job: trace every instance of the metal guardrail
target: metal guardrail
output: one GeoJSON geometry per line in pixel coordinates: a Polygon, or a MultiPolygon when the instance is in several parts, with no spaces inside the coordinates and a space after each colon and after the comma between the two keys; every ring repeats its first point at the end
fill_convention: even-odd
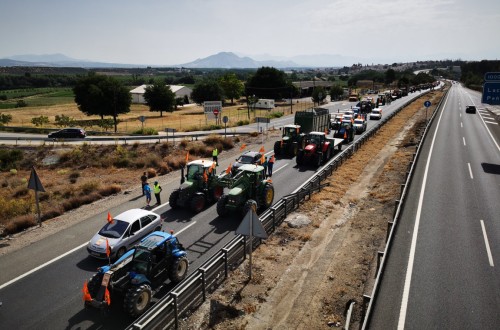
{"type": "MultiPolygon", "coordinates": [[[[228,276],[230,270],[234,269],[246,259],[246,251],[251,243],[252,250],[260,245],[261,239],[254,237],[250,243],[246,236],[238,235],[213,255],[183,281],[176,286],[153,306],[127,328],[132,330],[143,329],[177,329],[179,325],[179,318],[188,315],[202,304],[206,299],[207,294],[213,292],[228,276]]],[[[260,219],[267,233],[271,234],[286,219],[289,214],[299,208],[300,204],[309,198],[313,193],[322,189],[326,185],[320,183],[328,177],[348,158],[376,133],[379,128],[381,127],[406,106],[427,93],[422,93],[421,95],[405,103],[389,115],[385,116],[376,127],[373,127],[341,152],[293,193],[283,197],[261,215],[260,219]]]]}
{"type": "Polygon", "coordinates": [[[427,124],[419,142],[415,153],[413,159],[410,164],[410,168],[407,174],[406,181],[402,188],[401,194],[399,200],[396,201],[396,207],[392,222],[389,222],[388,234],[385,247],[384,252],[379,252],[382,256],[381,262],[379,264],[377,275],[372,292],[371,296],[364,295],[363,311],[364,310],[362,329],[367,329],[369,323],[371,319],[371,313],[376,303],[376,296],[378,292],[385,268],[386,260],[390,253],[394,235],[395,235],[395,230],[406,200],[408,191],[413,177],[416,164],[420,154],[421,148],[431,125],[435,117],[442,105],[448,94],[449,88],[436,107],[431,116],[427,124]],[[365,307],[368,300],[368,308],[365,307]]]}

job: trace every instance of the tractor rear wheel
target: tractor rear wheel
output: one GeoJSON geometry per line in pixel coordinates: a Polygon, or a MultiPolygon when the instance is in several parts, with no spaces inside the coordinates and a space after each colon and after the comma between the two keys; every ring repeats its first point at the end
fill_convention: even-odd
{"type": "Polygon", "coordinates": [[[217,203],[216,209],[219,216],[222,217],[226,216],[228,212],[226,206],[228,198],[228,196],[223,194],[220,198],[217,203]]]}
{"type": "Polygon", "coordinates": [[[177,258],[174,260],[169,271],[169,276],[170,280],[174,283],[178,283],[182,281],[186,276],[188,271],[188,268],[189,264],[187,259],[184,255],[183,257],[177,258]]]}
{"type": "Polygon", "coordinates": [[[324,157],[323,162],[326,163],[331,157],[331,151],[329,147],[327,151],[324,155],[324,157]]]}
{"type": "Polygon", "coordinates": [[[213,201],[214,202],[218,201],[223,194],[224,192],[224,187],[222,186],[215,186],[212,191],[211,196],[213,197],[211,197],[213,201]]]}
{"type": "Polygon", "coordinates": [[[190,202],[190,206],[191,210],[197,214],[203,210],[205,206],[205,197],[202,195],[194,195],[190,202]]]}
{"type": "Polygon", "coordinates": [[[146,284],[144,284],[137,286],[132,286],[127,292],[124,298],[124,308],[125,312],[134,317],[138,316],[146,311],[151,301],[152,295],[152,291],[150,286],[146,284]]]}
{"type": "Polygon", "coordinates": [[[274,145],[274,154],[276,155],[280,155],[281,153],[281,141],[276,141],[274,145]]]}
{"type": "Polygon", "coordinates": [[[315,156],[315,163],[317,167],[321,166],[323,155],[323,153],[317,153],[315,156]]]}
{"type": "Polygon", "coordinates": [[[178,201],[180,193],[179,190],[174,190],[171,194],[169,198],[169,204],[172,209],[178,208],[177,199],[178,201]]]}

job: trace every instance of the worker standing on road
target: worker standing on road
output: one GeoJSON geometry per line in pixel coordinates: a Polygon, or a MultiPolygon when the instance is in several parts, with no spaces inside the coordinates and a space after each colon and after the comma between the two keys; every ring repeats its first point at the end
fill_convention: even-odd
{"type": "Polygon", "coordinates": [[[161,199],[160,194],[162,190],[162,188],[159,184],[158,181],[155,181],[153,187],[153,191],[155,195],[156,200],[156,204],[159,205],[161,204],[161,199]]]}
{"type": "Polygon", "coordinates": [[[214,147],[213,151],[212,152],[213,161],[217,164],[215,165],[218,166],[218,151],[217,147],[214,147]]]}
{"type": "Polygon", "coordinates": [[[275,162],[275,155],[273,154],[270,158],[267,165],[267,175],[268,177],[272,177],[273,166],[275,162]]]}
{"type": "Polygon", "coordinates": [[[146,195],[145,194],[145,186],[147,183],[147,176],[145,171],[141,177],[142,192],[142,196],[146,195]]]}
{"type": "Polygon", "coordinates": [[[264,175],[267,179],[267,171],[268,165],[268,161],[267,157],[264,157],[264,162],[261,164],[264,168],[264,175]]]}
{"type": "Polygon", "coordinates": [[[144,188],[146,199],[147,204],[148,208],[150,206],[151,198],[151,188],[147,182],[146,183],[144,186],[144,188]]]}

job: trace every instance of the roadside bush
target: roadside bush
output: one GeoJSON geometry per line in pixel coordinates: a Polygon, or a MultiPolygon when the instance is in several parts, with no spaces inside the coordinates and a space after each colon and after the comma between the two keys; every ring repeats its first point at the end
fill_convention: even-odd
{"type": "Polygon", "coordinates": [[[283,112],[272,112],[267,116],[265,116],[272,119],[273,118],[279,118],[283,116],[284,115],[283,112]]]}
{"type": "Polygon", "coordinates": [[[10,150],[6,149],[0,149],[0,170],[5,170],[15,168],[19,162],[23,159],[23,154],[21,150],[15,149],[10,150]]]}
{"type": "Polygon", "coordinates": [[[16,200],[9,198],[0,197],[0,222],[5,224],[8,220],[18,216],[24,215],[32,212],[32,209],[34,205],[34,202],[32,198],[20,199],[16,199],[16,200]]]}
{"type": "Polygon", "coordinates": [[[25,214],[11,219],[3,226],[5,226],[4,230],[4,234],[12,234],[17,233],[23,230],[33,226],[37,224],[37,221],[34,215],[30,214],[25,214]]]}
{"type": "Polygon", "coordinates": [[[13,198],[19,198],[23,197],[28,196],[29,192],[29,189],[26,187],[21,187],[15,191],[13,195],[13,198]]]}
{"type": "Polygon", "coordinates": [[[100,183],[96,181],[91,181],[83,183],[80,187],[81,195],[85,195],[90,194],[95,192],[99,189],[100,183]]]}
{"type": "Polygon", "coordinates": [[[164,160],[169,169],[173,169],[174,170],[178,169],[186,164],[185,159],[185,157],[181,156],[169,156],[171,157],[166,157],[164,160]]]}
{"type": "Polygon", "coordinates": [[[152,128],[146,128],[142,129],[142,128],[138,130],[132,132],[132,134],[145,135],[158,135],[158,131],[156,129],[152,128]]]}
{"type": "Polygon", "coordinates": [[[147,176],[148,178],[152,178],[157,176],[157,174],[156,170],[152,168],[148,168],[146,171],[147,176]]]}
{"type": "Polygon", "coordinates": [[[64,211],[61,206],[56,206],[49,209],[44,212],[43,213],[41,217],[42,222],[46,220],[54,218],[63,214],[64,212],[64,211]]]}
{"type": "Polygon", "coordinates": [[[250,123],[249,120],[241,120],[237,121],[237,122],[236,126],[240,126],[247,125],[250,123]]]}
{"type": "Polygon", "coordinates": [[[161,165],[160,163],[159,170],[159,175],[164,175],[169,173],[170,171],[171,173],[171,168],[166,163],[162,163],[161,165]]]}
{"type": "Polygon", "coordinates": [[[116,184],[112,184],[112,185],[107,186],[98,190],[98,193],[102,196],[104,197],[119,193],[122,189],[120,185],[116,184]]]}

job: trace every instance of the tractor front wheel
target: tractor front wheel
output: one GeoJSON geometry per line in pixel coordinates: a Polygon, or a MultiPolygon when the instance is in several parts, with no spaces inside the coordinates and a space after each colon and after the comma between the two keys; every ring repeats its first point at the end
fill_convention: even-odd
{"type": "Polygon", "coordinates": [[[151,301],[152,295],[152,291],[150,286],[146,284],[144,284],[137,286],[132,286],[127,292],[124,299],[124,309],[127,313],[133,317],[139,316],[146,311],[151,301]]]}
{"type": "Polygon", "coordinates": [[[304,152],[303,150],[299,150],[296,157],[296,161],[297,165],[302,165],[304,161],[304,152]]]}
{"type": "Polygon", "coordinates": [[[169,204],[172,209],[178,208],[177,200],[179,199],[179,190],[174,190],[171,194],[169,198],[169,204]]]}
{"type": "Polygon", "coordinates": [[[220,217],[223,217],[227,215],[228,211],[226,207],[228,196],[223,194],[220,198],[217,203],[217,207],[216,208],[217,212],[220,217]]]}
{"type": "Polygon", "coordinates": [[[204,209],[205,205],[205,197],[201,195],[196,195],[191,199],[190,206],[192,211],[196,213],[196,214],[201,212],[204,209]]]}
{"type": "Polygon", "coordinates": [[[261,202],[259,206],[260,206],[262,210],[264,210],[268,208],[272,205],[274,198],[274,188],[272,184],[268,183],[267,183],[264,188],[262,192],[261,198],[261,202]]]}
{"type": "Polygon", "coordinates": [[[276,155],[280,155],[281,153],[281,141],[276,141],[274,145],[274,154],[276,155]]]}
{"type": "Polygon", "coordinates": [[[188,261],[186,257],[181,257],[174,260],[170,270],[169,271],[169,276],[170,280],[174,283],[178,283],[182,281],[186,276],[188,271],[188,265],[189,265],[188,261]]]}

